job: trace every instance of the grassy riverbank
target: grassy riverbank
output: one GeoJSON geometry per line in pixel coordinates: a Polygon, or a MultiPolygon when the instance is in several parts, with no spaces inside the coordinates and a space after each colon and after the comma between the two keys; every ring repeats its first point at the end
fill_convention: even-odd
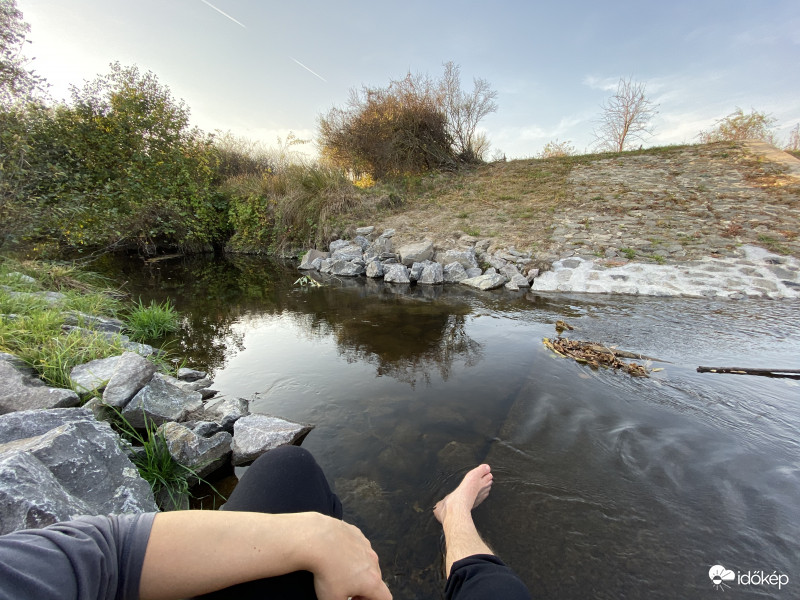
{"type": "MultiPolygon", "coordinates": [[[[20,261],[0,257],[0,351],[15,355],[37,371],[44,381],[55,387],[72,388],[69,374],[72,367],[95,359],[118,355],[125,351],[124,338],[94,331],[93,318],[120,318],[124,324],[125,334],[134,341],[155,343],[164,330],[177,327],[177,316],[169,305],[149,306],[131,302],[123,293],[108,286],[106,281],[97,275],[65,264],[35,261],[20,261]]],[[[153,355],[152,359],[163,367],[168,365],[164,356],[153,355]]]]}

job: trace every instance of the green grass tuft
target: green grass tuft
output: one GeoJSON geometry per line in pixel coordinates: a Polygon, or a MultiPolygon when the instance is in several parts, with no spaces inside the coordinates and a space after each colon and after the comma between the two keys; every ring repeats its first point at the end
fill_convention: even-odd
{"type": "Polygon", "coordinates": [[[169,333],[177,331],[180,327],[180,319],[169,299],[159,304],[152,300],[146,307],[140,299],[126,319],[126,329],[132,339],[139,342],[157,340],[169,333]]]}

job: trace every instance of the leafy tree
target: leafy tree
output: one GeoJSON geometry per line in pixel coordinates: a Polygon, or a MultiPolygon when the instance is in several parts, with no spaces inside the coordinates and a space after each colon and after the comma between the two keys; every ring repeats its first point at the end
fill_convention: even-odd
{"type": "Polygon", "coordinates": [[[703,131],[698,135],[702,143],[707,143],[725,141],[738,141],[750,139],[761,140],[774,145],[776,141],[772,128],[776,122],[769,114],[751,109],[751,113],[745,114],[741,108],[737,107],[735,111],[723,118],[716,121],[714,127],[707,131],[703,131]]]}
{"type": "Polygon", "coordinates": [[[632,78],[620,79],[615,94],[602,104],[603,112],[594,133],[595,139],[595,146],[602,151],[623,152],[632,142],[643,140],[645,136],[652,135],[651,121],[657,112],[656,108],[646,96],[646,84],[635,82],[632,78]]]}
{"type": "Polygon", "coordinates": [[[44,84],[44,80],[27,67],[28,61],[22,52],[30,26],[22,20],[22,12],[17,8],[15,0],[0,0],[0,108],[7,108],[17,102],[32,99],[37,92],[41,90],[44,84]]]}
{"type": "Polygon", "coordinates": [[[72,91],[72,103],[42,110],[36,117],[29,119],[29,148],[26,156],[25,197],[34,202],[38,216],[36,228],[28,232],[31,239],[55,239],[68,247],[91,250],[136,247],[147,254],[166,246],[198,249],[219,242],[226,234],[225,206],[221,196],[215,195],[211,187],[214,162],[209,139],[198,130],[189,127],[189,110],[182,101],[175,101],[166,87],[161,85],[152,73],[114,63],[109,74],[72,91]]]}

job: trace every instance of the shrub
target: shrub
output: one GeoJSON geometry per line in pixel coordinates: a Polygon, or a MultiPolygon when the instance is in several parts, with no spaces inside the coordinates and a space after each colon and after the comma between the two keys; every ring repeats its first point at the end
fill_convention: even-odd
{"type": "Polygon", "coordinates": [[[559,157],[572,156],[576,154],[576,148],[568,141],[561,142],[557,139],[547,143],[544,147],[541,152],[536,155],[536,157],[542,159],[559,157]]]}
{"type": "Polygon", "coordinates": [[[179,317],[169,299],[159,304],[153,300],[146,307],[140,299],[126,320],[126,329],[132,339],[139,342],[157,340],[169,333],[177,331],[180,326],[179,317]]]}
{"type": "Polygon", "coordinates": [[[745,114],[742,109],[737,107],[735,111],[723,118],[716,121],[714,127],[710,130],[699,133],[700,142],[705,143],[728,141],[738,141],[751,139],[761,140],[774,145],[776,141],[772,128],[777,120],[766,113],[751,109],[751,113],[745,114]]]}

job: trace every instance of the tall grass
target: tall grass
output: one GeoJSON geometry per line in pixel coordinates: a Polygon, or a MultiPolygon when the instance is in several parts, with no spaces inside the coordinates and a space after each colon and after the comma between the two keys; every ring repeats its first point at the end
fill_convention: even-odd
{"type": "Polygon", "coordinates": [[[140,298],[126,319],[126,330],[132,339],[140,342],[157,340],[169,333],[177,331],[180,326],[179,316],[169,299],[159,304],[152,299],[149,305],[144,305],[140,298]]]}

